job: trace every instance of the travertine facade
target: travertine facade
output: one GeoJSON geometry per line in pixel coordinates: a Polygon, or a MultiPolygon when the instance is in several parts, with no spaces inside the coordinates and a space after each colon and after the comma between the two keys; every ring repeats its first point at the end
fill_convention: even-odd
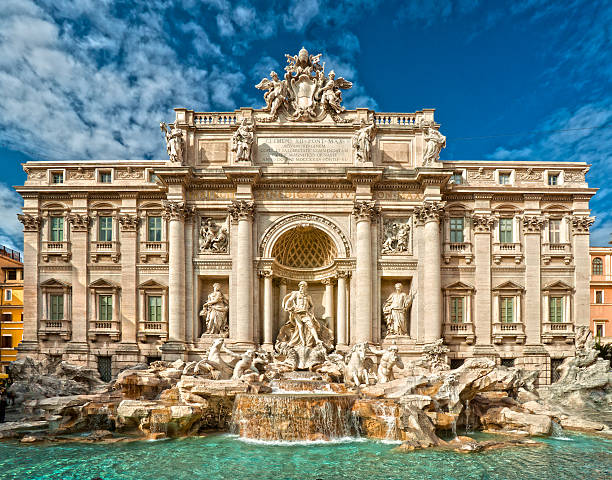
{"type": "Polygon", "coordinates": [[[178,107],[172,128],[164,126],[170,159],[166,161],[89,161],[27,162],[27,183],[18,189],[24,199],[25,275],[25,327],[22,354],[58,355],[96,365],[97,357],[110,357],[114,371],[128,363],[157,357],[198,359],[214,339],[225,334],[236,349],[259,345],[271,350],[287,317],[280,301],[306,279],[316,318],[332,330],[337,349],[362,341],[388,345],[395,342],[403,358],[420,354],[424,344],[443,337],[453,360],[482,355],[542,370],[541,383],[549,380],[551,360],[573,355],[574,326],[589,324],[589,200],[595,191],[585,184],[585,163],[438,161],[446,142],[430,108],[406,115],[340,107],[340,88],[350,88],[350,82],[325,75],[316,55],[290,57],[284,81],[276,75],[258,86],[266,90],[267,109],[243,108],[233,112],[196,112],[178,107]],[[382,307],[399,282],[406,294],[406,335],[389,335],[382,307]],[[214,285],[227,301],[228,331],[206,334],[205,317],[223,324],[223,297],[210,296],[214,285]],[[202,305],[214,297],[218,310],[210,317],[202,305]]]}

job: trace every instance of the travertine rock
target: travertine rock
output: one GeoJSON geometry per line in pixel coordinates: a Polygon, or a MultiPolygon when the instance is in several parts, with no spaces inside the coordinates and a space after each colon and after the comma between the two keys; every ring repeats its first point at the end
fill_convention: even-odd
{"type": "Polygon", "coordinates": [[[551,417],[544,415],[536,415],[514,410],[508,407],[496,407],[488,410],[480,419],[484,427],[490,430],[519,431],[528,433],[530,435],[550,435],[552,428],[552,422],[551,417]]]}
{"type": "Polygon", "coordinates": [[[597,431],[601,431],[605,429],[606,425],[602,423],[582,419],[574,417],[570,417],[561,420],[561,425],[564,429],[578,431],[590,432],[597,431]]]}

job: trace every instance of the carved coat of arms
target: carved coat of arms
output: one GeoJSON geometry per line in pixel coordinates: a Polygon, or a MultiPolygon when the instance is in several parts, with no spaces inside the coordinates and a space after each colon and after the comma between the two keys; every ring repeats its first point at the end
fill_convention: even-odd
{"type": "Polygon", "coordinates": [[[320,121],[329,113],[336,122],[343,121],[340,115],[346,109],[341,105],[342,99],[341,89],[348,89],[352,87],[352,83],[341,77],[336,78],[333,70],[325,77],[324,64],[320,63],[321,54],[311,56],[306,49],[302,48],[298,54],[293,56],[287,54],[287,64],[284,79],[280,80],[275,71],[270,73],[270,79],[265,78],[255,87],[261,90],[266,90],[264,97],[266,104],[265,110],[270,112],[272,121],[278,117],[279,112],[284,111],[288,120],[293,121],[320,121]]]}

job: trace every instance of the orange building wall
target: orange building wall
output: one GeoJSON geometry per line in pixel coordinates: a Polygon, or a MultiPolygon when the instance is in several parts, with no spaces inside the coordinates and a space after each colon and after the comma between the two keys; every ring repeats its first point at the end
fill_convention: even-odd
{"type": "Polygon", "coordinates": [[[23,334],[23,264],[13,258],[3,255],[4,250],[0,250],[0,337],[11,336],[10,348],[2,348],[3,343],[0,343],[0,376],[4,373],[6,365],[17,358],[16,346],[21,342],[23,334]],[[8,280],[7,271],[14,269],[18,272],[16,280],[8,280]],[[7,290],[12,291],[11,300],[7,300],[7,290]]]}
{"type": "Polygon", "coordinates": [[[604,334],[603,341],[608,341],[612,340],[612,247],[593,247],[590,249],[591,269],[590,293],[591,297],[590,308],[590,319],[591,331],[596,335],[596,324],[603,324],[604,328],[604,334]],[[593,275],[593,259],[600,258],[603,262],[603,275],[593,275]],[[596,303],[596,291],[603,291],[603,303],[596,303]]]}

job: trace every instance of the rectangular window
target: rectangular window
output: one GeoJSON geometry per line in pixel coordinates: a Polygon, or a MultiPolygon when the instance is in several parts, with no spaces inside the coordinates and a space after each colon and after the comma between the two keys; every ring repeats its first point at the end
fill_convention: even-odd
{"type": "Polygon", "coordinates": [[[553,185],[558,185],[559,175],[557,174],[549,174],[548,177],[548,185],[555,186],[553,185]]]}
{"type": "Polygon", "coordinates": [[[111,172],[105,171],[107,172],[100,172],[99,177],[100,184],[101,183],[112,183],[112,176],[111,172]]]}
{"type": "Polygon", "coordinates": [[[514,297],[501,297],[501,307],[500,318],[502,323],[514,323],[514,297]]]}
{"type": "Polygon", "coordinates": [[[52,216],[51,219],[51,225],[50,236],[52,242],[62,242],[64,237],[63,235],[64,231],[64,224],[63,217],[57,216],[52,216]]]}
{"type": "Polygon", "coordinates": [[[464,243],[464,217],[451,217],[450,220],[450,243],[464,243]]]}
{"type": "Polygon", "coordinates": [[[12,321],[12,317],[11,313],[3,313],[2,316],[2,322],[10,322],[12,321]]]}
{"type": "Polygon", "coordinates": [[[513,243],[513,218],[501,218],[499,221],[499,234],[501,243],[513,243]]]}
{"type": "Polygon", "coordinates": [[[148,297],[148,322],[162,322],[162,315],[161,308],[162,300],[161,296],[156,296],[152,295],[148,297]]]}
{"type": "Polygon", "coordinates": [[[563,322],[563,297],[550,297],[549,308],[549,322],[554,323],[559,323],[563,322]]]}
{"type": "Polygon", "coordinates": [[[454,173],[451,178],[451,181],[453,184],[460,185],[463,183],[463,178],[461,173],[454,173]]]}
{"type": "Polygon", "coordinates": [[[160,242],[162,237],[162,217],[158,216],[149,216],[148,219],[148,225],[147,240],[150,242],[160,242]]]}
{"type": "Polygon", "coordinates": [[[51,294],[49,299],[50,303],[50,320],[58,321],[63,320],[64,314],[64,299],[63,295],[51,294]]]}
{"type": "Polygon", "coordinates": [[[510,180],[511,174],[509,173],[499,173],[499,184],[504,185],[510,184],[510,180]]]}
{"type": "Polygon", "coordinates": [[[595,292],[595,303],[598,304],[603,304],[604,302],[604,297],[603,292],[602,290],[598,290],[596,291],[595,292]]]}
{"type": "Polygon", "coordinates": [[[561,243],[560,231],[561,227],[561,219],[551,219],[549,222],[549,243],[553,244],[557,244],[561,243]]]}
{"type": "Polygon", "coordinates": [[[12,301],[12,290],[10,289],[6,289],[5,292],[5,301],[9,302],[12,301]]]}
{"type": "Polygon", "coordinates": [[[595,336],[598,337],[605,337],[604,330],[604,325],[602,324],[596,324],[595,327],[595,336]]]}
{"type": "Polygon", "coordinates": [[[451,323],[464,323],[464,297],[451,297],[450,302],[450,319],[451,323]]]}
{"type": "Polygon", "coordinates": [[[99,217],[99,236],[98,240],[104,242],[108,242],[112,241],[112,217],[108,216],[99,217]]]}
{"type": "Polygon", "coordinates": [[[63,173],[64,172],[53,172],[51,175],[51,180],[53,184],[61,184],[64,182],[63,173]]]}
{"type": "Polygon", "coordinates": [[[113,307],[112,302],[112,295],[99,295],[99,321],[112,321],[112,311],[113,307]]]}
{"type": "Polygon", "coordinates": [[[510,368],[515,366],[515,359],[513,358],[501,358],[500,361],[501,366],[508,367],[510,368]]]}
{"type": "Polygon", "coordinates": [[[2,335],[2,339],[1,348],[8,348],[8,349],[12,348],[12,336],[10,335],[2,335]]]}
{"type": "Polygon", "coordinates": [[[7,273],[7,280],[17,280],[17,270],[8,270],[7,273]]]}

